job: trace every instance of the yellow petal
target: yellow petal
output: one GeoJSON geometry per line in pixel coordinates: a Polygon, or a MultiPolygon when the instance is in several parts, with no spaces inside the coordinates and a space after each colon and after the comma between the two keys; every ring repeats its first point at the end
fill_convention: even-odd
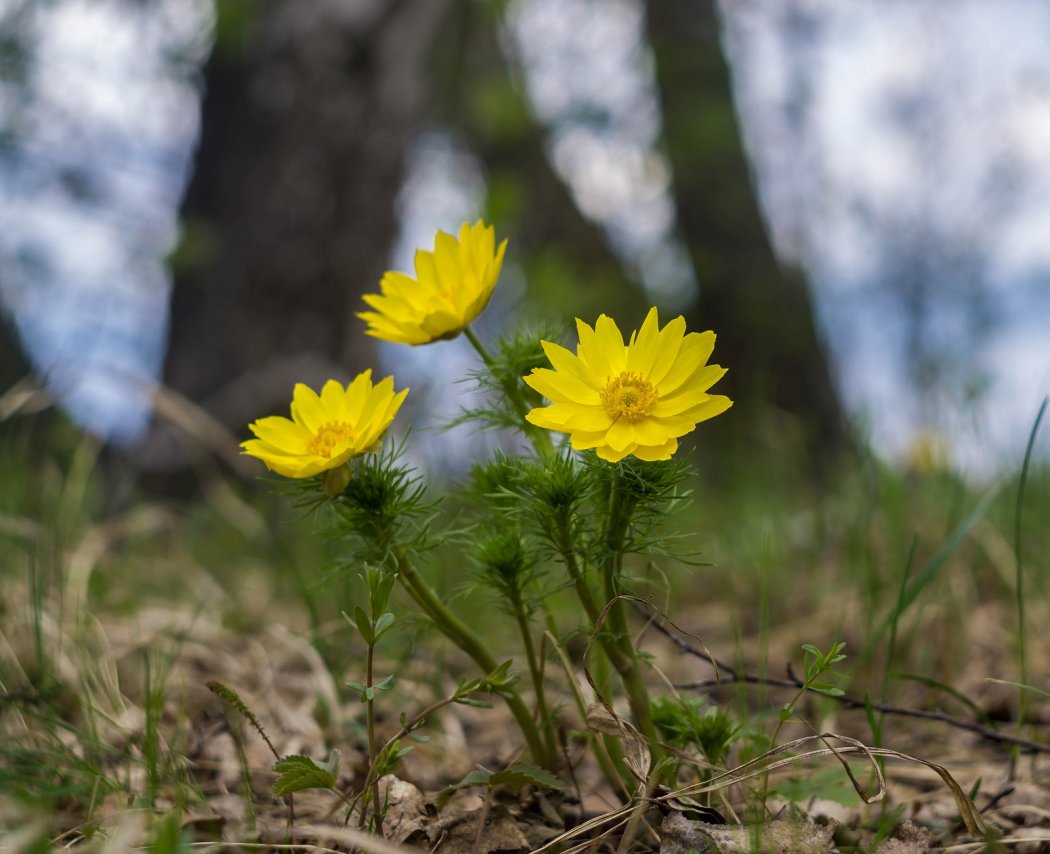
{"type": "Polygon", "coordinates": [[[621,333],[614,320],[603,314],[598,317],[595,327],[596,337],[609,364],[610,372],[619,373],[626,369],[626,350],[621,333]]]}
{"type": "Polygon", "coordinates": [[[710,331],[702,333],[691,333],[684,338],[676,360],[667,373],[665,377],[658,382],[658,386],[661,396],[669,395],[685,383],[700,367],[704,365],[712,353],[715,342],[715,334],[710,331]]]}
{"type": "Polygon", "coordinates": [[[353,423],[358,422],[369,392],[372,387],[371,379],[372,369],[367,369],[356,377],[347,387],[345,399],[345,410],[347,419],[353,423]]]}
{"type": "Polygon", "coordinates": [[[294,388],[291,412],[293,420],[311,433],[315,433],[326,422],[325,412],[318,394],[303,383],[297,383],[294,388]]]}
{"type": "Polygon", "coordinates": [[[613,463],[618,462],[630,454],[630,450],[618,450],[608,445],[598,445],[595,449],[598,456],[602,459],[613,463]]]}
{"type": "Polygon", "coordinates": [[[626,367],[628,371],[636,372],[645,377],[649,376],[653,364],[659,352],[659,321],[657,308],[653,307],[649,312],[638,333],[632,336],[632,342],[628,350],[626,367]]]}
{"type": "Polygon", "coordinates": [[[571,445],[574,450],[585,450],[594,448],[605,443],[605,437],[608,430],[595,431],[597,432],[575,431],[571,433],[570,441],[571,445]]]}
{"type": "Polygon", "coordinates": [[[545,408],[547,421],[560,422],[572,430],[580,430],[588,432],[608,430],[613,420],[606,410],[600,406],[590,406],[571,403],[555,403],[545,408]]]}
{"type": "Polygon", "coordinates": [[[678,446],[678,442],[676,438],[672,438],[661,445],[645,446],[640,445],[634,449],[633,455],[643,460],[647,461],[666,460],[670,459],[677,450],[678,446]]]}
{"type": "Polygon", "coordinates": [[[599,392],[594,388],[585,384],[574,376],[569,374],[557,372],[542,368],[533,369],[532,373],[523,378],[527,385],[552,401],[591,404],[596,405],[600,403],[599,392]]]}
{"type": "Polygon", "coordinates": [[[678,356],[685,333],[686,324],[683,316],[678,316],[667,324],[660,332],[658,338],[657,351],[649,372],[650,381],[658,385],[673,365],[678,356]]]}
{"type": "Polygon", "coordinates": [[[560,432],[570,432],[568,425],[561,419],[557,417],[557,413],[551,414],[548,407],[534,409],[527,413],[525,417],[528,422],[545,429],[554,430],[560,432]]]}
{"type": "Polygon", "coordinates": [[[596,388],[605,380],[604,376],[599,377],[591,374],[584,363],[570,351],[559,345],[551,342],[541,341],[541,345],[548,359],[556,371],[563,374],[570,375],[584,384],[596,388]]]}
{"type": "Polygon", "coordinates": [[[284,416],[269,416],[257,420],[248,426],[255,436],[274,446],[300,452],[305,448],[306,434],[303,428],[284,416]]]}
{"type": "Polygon", "coordinates": [[[695,424],[707,420],[720,414],[727,410],[733,405],[733,401],[725,395],[711,395],[706,401],[682,414],[682,417],[689,419],[695,424]]]}
{"type": "Polygon", "coordinates": [[[579,344],[577,350],[578,357],[592,376],[600,377],[602,381],[612,373],[608,356],[604,352],[594,330],[584,322],[577,318],[577,328],[579,339],[579,344]]]}
{"type": "Polygon", "coordinates": [[[606,435],[606,443],[615,450],[619,451],[624,449],[634,442],[633,433],[630,422],[625,417],[619,417],[612,425],[609,429],[606,435]]]}
{"type": "Polygon", "coordinates": [[[343,420],[346,416],[345,409],[346,393],[341,383],[331,378],[326,382],[321,391],[320,400],[326,415],[326,420],[343,420]]]}
{"type": "Polygon", "coordinates": [[[486,307],[497,282],[507,241],[503,241],[494,254],[495,230],[479,220],[475,225],[463,224],[457,238],[445,232],[436,233],[433,251],[418,249],[414,259],[415,278],[391,270],[382,277],[380,284],[381,295],[367,294],[363,300],[375,311],[357,314],[368,323],[367,335],[396,343],[423,344],[454,337],[486,307]]]}

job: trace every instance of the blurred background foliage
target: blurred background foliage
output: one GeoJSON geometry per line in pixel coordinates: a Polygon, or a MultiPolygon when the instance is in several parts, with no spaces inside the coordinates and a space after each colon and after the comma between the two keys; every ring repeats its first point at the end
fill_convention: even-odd
{"type": "MultiPolygon", "coordinates": [[[[254,417],[284,410],[294,381],[314,384],[376,366],[413,385],[417,420],[469,363],[455,342],[413,352],[377,346],[354,315],[385,269],[410,267],[412,247],[428,245],[436,228],[483,216],[510,240],[507,270],[482,330],[490,336],[522,319],[592,319],[605,311],[630,330],[652,303],[720,336],[714,359],[731,369],[721,389],[737,402],[732,415],[704,427],[700,462],[717,477],[732,460],[817,474],[870,437],[857,430],[856,358],[843,360],[843,327],[828,327],[827,266],[819,250],[821,198],[813,192],[785,212],[770,147],[799,140],[762,134],[770,125],[754,82],[778,55],[789,65],[781,111],[795,130],[825,119],[817,96],[827,70],[800,73],[797,63],[844,28],[844,14],[815,3],[725,5],[706,1],[370,0],[359,2],[112,0],[8,0],[0,6],[1,170],[5,199],[0,274],[5,320],[0,332],[4,389],[20,379],[29,363],[88,430],[111,439],[163,489],[221,445],[235,467],[232,441],[254,417]]],[[[862,249],[879,260],[858,313],[876,333],[885,327],[887,397],[860,402],[877,412],[902,399],[920,402],[919,428],[943,426],[930,401],[962,375],[964,392],[943,395],[946,408],[980,398],[979,336],[996,322],[988,252],[974,241],[942,240],[936,216],[916,227],[909,200],[889,222],[852,187],[824,187],[869,223],[862,249]],[[969,313],[937,335],[939,311],[960,293],[969,313]],[[946,264],[945,245],[969,249],[946,264]]],[[[929,162],[951,147],[942,128],[922,124],[947,94],[897,96],[893,119],[929,162]]],[[[988,199],[1002,199],[1024,168],[1006,144],[988,199]]],[[[886,18],[904,20],[926,3],[894,3],[886,18]]],[[[821,138],[812,130],[798,162],[807,164],[821,138]]],[[[985,211],[975,228],[995,227],[995,211],[985,211]]],[[[841,44],[863,34],[856,28],[836,36],[841,44]]],[[[1018,0],[1013,16],[1036,15],[1018,0]]],[[[917,61],[902,48],[900,64],[917,61]]]]}

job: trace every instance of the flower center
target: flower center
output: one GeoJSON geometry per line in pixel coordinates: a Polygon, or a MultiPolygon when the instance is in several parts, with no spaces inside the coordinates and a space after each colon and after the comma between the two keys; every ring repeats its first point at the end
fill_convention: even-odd
{"type": "Polygon", "coordinates": [[[600,392],[600,401],[612,418],[623,417],[632,423],[649,414],[657,398],[657,392],[652,383],[642,377],[639,373],[623,371],[618,376],[610,378],[600,392]]]}
{"type": "Polygon", "coordinates": [[[307,442],[306,450],[310,454],[330,459],[334,448],[340,442],[354,435],[354,428],[346,422],[330,422],[325,424],[317,431],[316,435],[307,442]]]}

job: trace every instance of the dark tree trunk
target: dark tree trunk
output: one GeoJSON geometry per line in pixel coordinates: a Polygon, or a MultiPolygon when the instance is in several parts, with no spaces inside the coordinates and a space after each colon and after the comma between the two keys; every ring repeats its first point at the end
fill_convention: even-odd
{"type": "MultiPolygon", "coordinates": [[[[365,4],[271,0],[255,5],[219,0],[216,44],[204,71],[202,130],[193,176],[182,206],[185,237],[176,256],[169,345],[163,382],[239,435],[252,418],[286,409],[295,380],[317,385],[330,377],[344,378],[374,364],[374,344],[352,313],[361,308],[360,294],[376,289],[397,230],[395,203],[401,183],[403,146],[415,127],[429,85],[424,66],[446,9],[445,0],[399,0],[365,4]]],[[[175,468],[187,462],[179,447],[160,427],[142,449],[147,467],[175,468]]]]}
{"type": "Polygon", "coordinates": [[[735,409],[705,432],[718,445],[754,442],[756,428],[772,426],[781,431],[789,422],[814,464],[820,466],[848,445],[846,424],[815,321],[807,283],[799,271],[780,267],[771,249],[752,185],[732,99],[730,74],[722,50],[719,21],[713,0],[648,0],[647,9],[648,32],[655,55],[658,84],[663,107],[665,142],[674,173],[673,188],[680,230],[692,259],[700,286],[700,299],[688,319],[690,329],[714,329],[718,335],[715,359],[730,370],[718,389],[734,398],[735,409]]]}
{"type": "Polygon", "coordinates": [[[30,372],[30,368],[13,321],[2,307],[0,307],[0,395],[9,390],[13,385],[26,377],[30,372]]]}

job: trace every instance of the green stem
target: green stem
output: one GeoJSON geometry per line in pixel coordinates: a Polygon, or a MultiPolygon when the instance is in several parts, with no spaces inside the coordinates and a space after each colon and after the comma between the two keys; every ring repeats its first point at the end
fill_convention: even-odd
{"type": "MultiPolygon", "coordinates": [[[[596,759],[608,783],[625,804],[631,800],[635,782],[626,765],[620,742],[614,737],[591,732],[591,741],[596,759]]],[[[578,687],[573,666],[564,648],[557,639],[552,631],[549,635],[552,646],[560,660],[581,719],[587,720],[587,705],[578,687]]]]}
{"type": "MultiPolygon", "coordinates": [[[[1025,488],[1035,442],[1042,420],[1046,412],[1050,398],[1044,398],[1029,435],[1020,476],[1014,516],[1015,589],[1017,606],[1018,636],[1019,679],[1022,685],[1029,685],[1023,561],[1022,540],[1022,514],[1025,488]]],[[[1029,715],[1030,699],[1028,691],[1021,689],[1019,696],[1019,704],[1017,733],[1020,735],[1029,715]]]]}
{"type": "Polygon", "coordinates": [[[531,677],[536,697],[536,701],[544,738],[547,758],[549,763],[556,763],[558,754],[557,743],[553,723],[546,700],[542,676],[536,651],[522,603],[518,601],[513,603],[516,619],[522,638],[531,677]]]}
{"type": "Polygon", "coordinates": [[[468,325],[463,331],[466,337],[492,374],[499,382],[512,406],[521,419],[524,432],[529,438],[538,456],[547,457],[555,452],[548,432],[533,425],[526,420],[526,416],[530,409],[522,393],[521,388],[517,381],[510,381],[500,376],[495,361],[487,349],[468,325]]]}
{"type": "Polygon", "coordinates": [[[626,619],[623,600],[615,598],[621,594],[619,583],[622,571],[623,551],[631,514],[631,509],[623,494],[622,475],[617,466],[611,491],[605,541],[606,554],[602,567],[605,595],[609,603],[608,620],[610,631],[603,646],[608,650],[613,647],[619,653],[608,657],[617,671],[625,688],[635,725],[649,743],[653,766],[662,757],[651,716],[649,697],[640,669],[636,652],[632,643],[626,619]]]}
{"type": "MultiPolygon", "coordinates": [[[[417,604],[433,621],[440,631],[472,659],[486,675],[498,667],[498,662],[478,637],[449,610],[402,553],[396,553],[398,565],[398,578],[417,604]]],[[[522,732],[534,761],[544,764],[548,770],[556,771],[556,763],[547,757],[543,742],[531,714],[518,693],[512,689],[508,689],[504,697],[522,732]]]]}
{"type": "MultiPolygon", "coordinates": [[[[590,634],[598,623],[601,614],[589,585],[577,560],[570,531],[566,519],[559,519],[556,530],[556,544],[577,595],[590,621],[590,634]]],[[[611,663],[625,685],[630,681],[635,686],[634,693],[637,694],[637,681],[631,676],[633,651],[626,657],[614,637],[608,632],[603,631],[598,633],[598,640],[605,655],[604,661],[611,663]]],[[[612,762],[622,782],[630,792],[634,780],[625,763],[621,746],[613,736],[602,736],[612,762]]],[[[603,666],[603,659],[597,658],[592,669],[592,676],[603,691],[608,690],[608,677],[607,664],[603,666]]],[[[643,683],[642,688],[646,711],[648,712],[648,696],[643,683]]],[[[632,713],[637,718],[637,714],[632,703],[632,713]]]]}
{"type": "MultiPolygon", "coordinates": [[[[434,702],[415,715],[412,719],[402,725],[401,729],[386,742],[381,749],[377,750],[377,755],[388,751],[396,742],[410,733],[423,721],[435,712],[455,701],[454,695],[434,702]]],[[[376,770],[374,762],[369,769],[361,792],[351,801],[349,794],[335,790],[337,795],[347,804],[352,812],[358,799],[372,786],[377,783],[376,770]]]]}
{"type": "MultiPolygon", "coordinates": [[[[366,714],[369,757],[369,775],[373,774],[377,759],[375,725],[374,698],[368,697],[366,704],[366,714]]],[[[374,644],[369,643],[367,647],[366,666],[366,686],[372,689],[374,674],[374,644]]],[[[373,800],[374,818],[378,822],[381,811],[378,786],[373,784],[373,800]]],[[[366,811],[362,808],[361,821],[362,828],[365,823],[366,811]]]]}

